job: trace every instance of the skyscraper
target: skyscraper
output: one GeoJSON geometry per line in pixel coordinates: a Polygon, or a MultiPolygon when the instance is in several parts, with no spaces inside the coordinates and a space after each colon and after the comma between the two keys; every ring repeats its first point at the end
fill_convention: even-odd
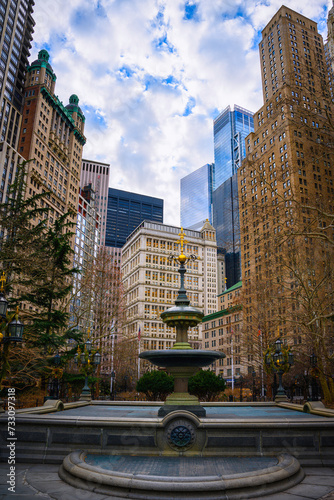
{"type": "Polygon", "coordinates": [[[207,219],[212,223],[212,192],[214,169],[214,164],[206,164],[188,175],[181,179],[181,227],[197,230],[200,230],[207,219]]]}
{"type": "Polygon", "coordinates": [[[108,194],[110,170],[110,164],[109,164],[83,159],[82,164],[80,180],[80,187],[83,187],[88,184],[92,184],[95,191],[95,204],[97,211],[100,215],[100,244],[104,246],[105,239],[107,214],[108,194]]]}
{"type": "Polygon", "coordinates": [[[226,285],[229,288],[241,280],[240,238],[239,217],[239,205],[237,183],[237,172],[246,153],[245,146],[245,137],[254,130],[253,114],[249,111],[235,105],[233,111],[229,106],[222,111],[214,121],[214,144],[215,166],[213,201],[213,210],[212,223],[216,230],[217,243],[219,250],[224,257],[226,285]]]}
{"type": "MultiPolygon", "coordinates": [[[[241,278],[240,234],[238,189],[237,172],[235,174],[222,183],[213,193],[213,225],[216,230],[217,245],[220,252],[223,254],[225,263],[224,272],[226,280],[225,285],[229,288],[239,282],[241,278]]],[[[223,289],[218,291],[222,293],[223,289]]]]}
{"type": "Polygon", "coordinates": [[[327,24],[328,34],[327,43],[324,44],[325,55],[328,75],[329,79],[329,85],[332,99],[333,101],[334,95],[334,3],[328,14],[327,24]]]}
{"type": "Polygon", "coordinates": [[[121,248],[126,243],[127,237],[145,220],[163,223],[163,200],[161,199],[111,188],[108,189],[108,197],[107,220],[105,245],[110,247],[121,248]]]}
{"type": "Polygon", "coordinates": [[[48,220],[52,223],[54,219],[69,211],[71,221],[76,224],[82,151],[85,142],[84,129],[85,118],[79,104],[79,98],[74,94],[70,97],[68,105],[64,106],[55,93],[56,76],[49,62],[49,53],[45,50],[41,50],[38,55],[38,59],[28,66],[25,88],[25,99],[22,124],[18,148],[21,155],[26,159],[32,161],[27,164],[27,195],[40,193],[47,190],[52,193],[46,195],[47,201],[41,203],[46,203],[50,210],[48,220]]]}
{"type": "Polygon", "coordinates": [[[22,117],[25,75],[31,44],[34,22],[32,16],[34,0],[14,0],[10,2],[0,2],[0,45],[1,49],[0,62],[0,101],[1,105],[0,116],[0,177],[2,181],[0,187],[0,202],[5,201],[5,196],[15,174],[17,164],[22,160],[17,151],[18,140],[22,117]]]}
{"type": "Polygon", "coordinates": [[[218,116],[214,121],[214,148],[215,170],[214,176],[213,189],[217,189],[220,185],[235,174],[241,165],[241,161],[245,156],[245,139],[248,134],[254,130],[253,117],[253,113],[234,104],[234,108],[232,111],[230,106],[226,107],[218,116]]]}
{"type": "Polygon", "coordinates": [[[298,345],[298,353],[306,356],[314,351],[323,361],[323,369],[327,374],[326,355],[332,326],[318,312],[333,310],[332,270],[333,246],[329,244],[328,236],[333,234],[327,217],[333,213],[333,198],[334,132],[329,120],[332,116],[332,107],[326,71],[323,41],[315,22],[283,5],[262,31],[262,39],[259,45],[260,50],[264,104],[254,116],[255,131],[246,138],[247,156],[238,173],[244,306],[243,315],[246,336],[253,339],[248,361],[262,363],[262,355],[257,332],[261,332],[261,345],[267,345],[280,335],[285,343],[298,345]]]}

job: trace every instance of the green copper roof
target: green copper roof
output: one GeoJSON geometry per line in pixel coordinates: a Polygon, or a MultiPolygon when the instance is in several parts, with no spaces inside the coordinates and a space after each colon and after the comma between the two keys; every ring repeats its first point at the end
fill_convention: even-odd
{"type": "Polygon", "coordinates": [[[71,111],[68,108],[68,106],[64,106],[57,96],[51,94],[46,87],[42,87],[41,92],[51,105],[55,108],[65,121],[69,125],[70,129],[74,131],[74,133],[81,144],[84,145],[86,141],[85,137],[81,133],[76,127],[74,119],[73,119],[71,111]]]}
{"type": "Polygon", "coordinates": [[[85,117],[81,109],[78,104],[79,103],[79,99],[77,95],[76,94],[72,94],[69,99],[69,103],[66,107],[67,110],[72,114],[75,112],[79,115],[83,122],[85,122],[85,117]]]}
{"type": "Polygon", "coordinates": [[[223,292],[223,293],[218,295],[218,297],[226,294],[227,293],[228,293],[241,287],[242,285],[242,281],[239,281],[228,289],[223,292]]]}
{"type": "Polygon", "coordinates": [[[207,315],[202,319],[202,323],[204,323],[208,321],[214,320],[219,318],[230,314],[234,312],[235,311],[242,310],[242,305],[236,305],[219,311],[218,311],[209,315],[207,315]]]}
{"type": "Polygon", "coordinates": [[[41,67],[45,67],[47,71],[53,80],[54,81],[56,80],[56,76],[50,64],[49,63],[49,59],[50,57],[48,52],[44,49],[42,49],[38,54],[38,59],[34,61],[31,65],[27,67],[27,71],[29,72],[36,69],[40,69],[41,67]]]}

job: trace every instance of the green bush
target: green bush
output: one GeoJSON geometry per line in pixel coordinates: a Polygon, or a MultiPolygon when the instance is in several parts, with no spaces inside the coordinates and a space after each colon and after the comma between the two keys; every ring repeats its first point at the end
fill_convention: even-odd
{"type": "Polygon", "coordinates": [[[189,393],[197,396],[200,400],[205,401],[213,401],[218,394],[219,393],[224,391],[226,386],[225,380],[216,375],[214,372],[207,370],[200,370],[197,374],[192,377],[190,377],[188,385],[189,393]]]}
{"type": "Polygon", "coordinates": [[[145,373],[138,381],[136,385],[136,390],[145,394],[148,399],[153,401],[160,400],[165,400],[168,394],[173,393],[174,383],[174,378],[163,371],[153,370],[153,371],[145,373]]]}

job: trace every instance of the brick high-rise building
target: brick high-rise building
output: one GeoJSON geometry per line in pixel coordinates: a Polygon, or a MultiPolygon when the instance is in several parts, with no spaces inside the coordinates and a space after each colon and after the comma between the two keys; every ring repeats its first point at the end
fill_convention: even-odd
{"type": "Polygon", "coordinates": [[[283,5],[263,30],[260,50],[264,104],[254,116],[254,131],[246,139],[247,156],[238,172],[242,262],[243,302],[243,314],[245,341],[254,364],[262,362],[263,349],[280,334],[286,344],[298,345],[298,353],[310,354],[314,350],[320,359],[324,359],[329,325],[322,318],[333,309],[333,294],[331,282],[333,249],[325,238],[334,238],[327,217],[333,213],[333,199],[334,131],[331,123],[333,106],[330,97],[322,36],[318,32],[316,23],[283,5]]]}
{"type": "Polygon", "coordinates": [[[85,143],[84,128],[85,118],[79,106],[79,98],[75,95],[70,96],[68,105],[64,106],[55,94],[55,88],[56,76],[49,62],[49,53],[45,50],[41,50],[38,55],[38,59],[28,66],[25,88],[25,100],[22,124],[18,148],[21,155],[26,159],[32,161],[27,164],[27,195],[32,195],[47,190],[52,192],[47,195],[46,203],[50,209],[48,219],[52,223],[54,219],[68,211],[72,214],[69,219],[76,224],[82,154],[82,150],[85,143]]]}
{"type": "Polygon", "coordinates": [[[34,0],[14,0],[10,2],[0,1],[0,24],[1,28],[0,37],[0,107],[0,176],[1,180],[0,191],[0,203],[5,202],[9,187],[14,178],[17,166],[23,159],[17,152],[17,147],[22,118],[25,76],[31,45],[34,23],[32,16],[34,0]]]}

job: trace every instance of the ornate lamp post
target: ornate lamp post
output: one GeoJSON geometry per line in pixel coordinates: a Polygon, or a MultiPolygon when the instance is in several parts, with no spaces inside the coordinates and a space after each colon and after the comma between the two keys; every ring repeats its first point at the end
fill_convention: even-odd
{"type": "Polygon", "coordinates": [[[284,388],[282,384],[282,379],[283,373],[287,372],[293,364],[293,354],[287,349],[282,348],[282,342],[280,338],[278,338],[275,343],[274,350],[269,348],[265,356],[265,360],[268,370],[272,369],[272,371],[274,370],[278,373],[279,381],[279,386],[275,398],[275,402],[287,401],[287,397],[284,388]]]}
{"type": "Polygon", "coordinates": [[[57,354],[54,356],[52,361],[54,366],[53,365],[52,372],[52,378],[49,386],[50,390],[50,396],[48,396],[44,399],[59,399],[59,379],[62,377],[63,371],[60,365],[61,365],[61,357],[57,351],[57,354]]]}
{"type": "Polygon", "coordinates": [[[85,376],[85,384],[81,394],[79,400],[90,401],[91,399],[91,390],[88,384],[88,375],[94,372],[96,368],[101,362],[101,354],[96,350],[92,352],[92,343],[89,338],[85,343],[85,347],[83,352],[81,352],[79,346],[77,352],[74,358],[75,364],[81,365],[81,369],[85,376]]]}
{"type": "MultiPolygon", "coordinates": [[[[3,272],[0,281],[1,285],[0,290],[0,316],[2,320],[0,324],[0,344],[2,344],[0,380],[0,388],[2,380],[6,377],[9,366],[8,362],[8,358],[10,346],[11,343],[21,342],[24,330],[24,326],[19,319],[18,315],[19,311],[18,306],[15,313],[10,313],[7,311],[8,307],[8,302],[4,294],[4,286],[6,282],[5,273],[3,272]]],[[[4,402],[0,399],[0,413],[4,412],[4,402]]]]}

